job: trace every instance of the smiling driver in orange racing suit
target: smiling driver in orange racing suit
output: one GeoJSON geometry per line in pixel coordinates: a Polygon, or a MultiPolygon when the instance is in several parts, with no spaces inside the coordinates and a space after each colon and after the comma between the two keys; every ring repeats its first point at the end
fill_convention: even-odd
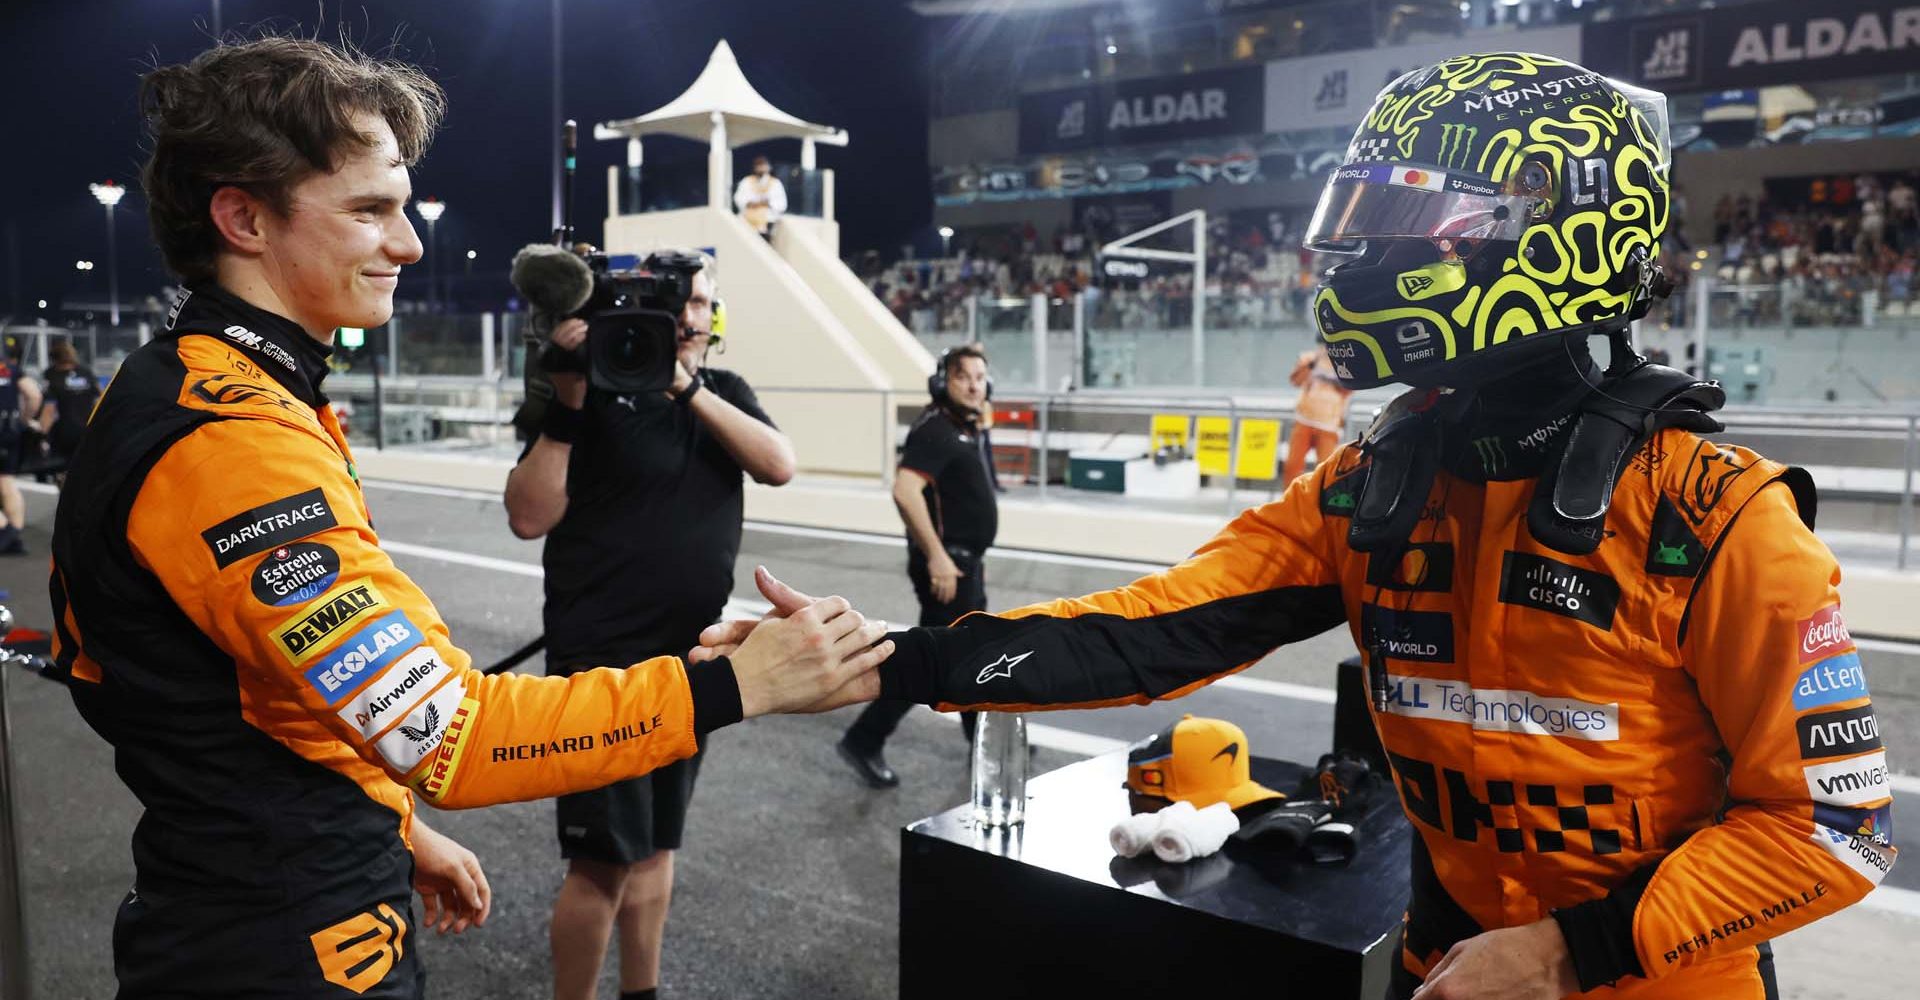
{"type": "Polygon", "coordinates": [[[474,671],[433,603],[380,549],[343,432],[321,389],[335,328],[385,324],[400,269],[421,257],[421,244],[402,212],[411,194],[407,168],[422,152],[439,117],[440,90],[416,70],[305,40],[269,38],[211,49],[188,65],[160,67],[144,81],[153,152],[144,177],[158,242],[190,289],[163,333],[128,357],[99,404],[71,467],[56,515],[52,585],[57,655],[83,718],[116,748],[116,770],[145,808],[133,838],[135,886],[121,905],[113,936],[118,997],[419,998],[425,988],[411,925],[410,882],[420,880],[430,919],[443,892],[465,920],[485,915],[485,894],[471,895],[477,862],[415,819],[413,793],[450,809],[585,791],[689,757],[707,732],[765,711],[818,711],[873,696],[884,624],[866,623],[837,597],[813,606],[782,630],[759,629],[731,660],[688,667],[673,655],[550,678],[474,671]]]}
{"type": "MultiPolygon", "coordinates": [[[[1502,53],[1452,59],[1404,76],[1380,94],[1327,188],[1308,237],[1311,248],[1340,255],[1315,294],[1320,334],[1345,385],[1413,384],[1367,431],[1272,503],[1245,512],[1185,562],[1116,590],[905,633],[883,673],[883,694],[943,708],[1019,711],[1173,699],[1249,665],[1275,647],[1345,623],[1367,660],[1374,718],[1417,840],[1396,997],[1548,998],[1584,990],[1626,998],[1773,997],[1770,939],[1860,900],[1892,867],[1888,772],[1861,666],[1839,612],[1836,560],[1811,532],[1815,498],[1806,473],[1701,438],[1723,397],[1717,387],[1638,360],[1624,333],[1664,287],[1653,265],[1669,213],[1665,100],[1552,58],[1502,53]],[[1613,362],[1599,372],[1586,347],[1592,335],[1610,338],[1613,362]]],[[[703,640],[723,652],[736,629],[713,628],[703,640]]]]}

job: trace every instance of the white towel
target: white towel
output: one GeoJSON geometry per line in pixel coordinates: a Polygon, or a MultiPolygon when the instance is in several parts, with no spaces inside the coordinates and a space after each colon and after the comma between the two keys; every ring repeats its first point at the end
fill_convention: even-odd
{"type": "Polygon", "coordinates": [[[1181,863],[1209,856],[1219,851],[1228,837],[1239,829],[1238,819],[1226,803],[1222,802],[1197,811],[1189,810],[1188,814],[1168,818],[1154,835],[1152,844],[1155,855],[1164,863],[1181,863]]]}
{"type": "Polygon", "coordinates": [[[1194,807],[1189,802],[1179,801],[1154,812],[1133,814],[1117,823],[1110,831],[1110,845],[1115,853],[1123,857],[1132,858],[1150,850],[1155,833],[1160,829],[1167,817],[1175,814],[1184,815],[1196,813],[1194,807]]]}

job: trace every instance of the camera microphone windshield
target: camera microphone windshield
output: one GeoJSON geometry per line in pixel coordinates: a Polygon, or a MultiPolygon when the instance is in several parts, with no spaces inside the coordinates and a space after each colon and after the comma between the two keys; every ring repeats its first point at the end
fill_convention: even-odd
{"type": "Polygon", "coordinates": [[[570,315],[586,304],[594,289],[593,275],[586,261],[566,248],[537,242],[525,247],[514,256],[510,278],[512,283],[535,311],[554,317],[570,315]]]}

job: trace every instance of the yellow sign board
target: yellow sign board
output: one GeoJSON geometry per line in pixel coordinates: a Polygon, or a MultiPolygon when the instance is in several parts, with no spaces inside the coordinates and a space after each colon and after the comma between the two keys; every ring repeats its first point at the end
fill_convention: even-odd
{"type": "Polygon", "coordinates": [[[1235,459],[1234,474],[1239,479],[1270,480],[1278,475],[1277,456],[1281,424],[1278,420],[1248,418],[1240,421],[1239,445],[1235,459]]]}
{"type": "Polygon", "coordinates": [[[1170,446],[1183,448],[1187,445],[1190,429],[1191,418],[1182,414],[1153,414],[1150,435],[1150,450],[1157,453],[1161,448],[1170,446]]]}
{"type": "Polygon", "coordinates": [[[1225,476],[1231,469],[1232,419],[1224,416],[1204,416],[1197,419],[1197,435],[1195,451],[1200,474],[1210,476],[1225,476]]]}

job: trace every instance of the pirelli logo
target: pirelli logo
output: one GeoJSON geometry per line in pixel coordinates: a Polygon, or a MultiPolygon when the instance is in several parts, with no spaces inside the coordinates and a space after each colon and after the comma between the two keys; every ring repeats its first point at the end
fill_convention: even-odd
{"type": "Polygon", "coordinates": [[[342,636],[348,626],[363,620],[373,611],[387,607],[384,597],[371,582],[355,582],[334,589],[302,608],[298,616],[277,628],[274,637],[286,657],[295,665],[302,665],[330,646],[331,641],[342,636]]]}
{"type": "Polygon", "coordinates": [[[455,711],[432,761],[420,779],[419,790],[431,801],[439,801],[452,781],[466,748],[465,734],[474,724],[480,706],[476,699],[464,697],[455,711]]]}

